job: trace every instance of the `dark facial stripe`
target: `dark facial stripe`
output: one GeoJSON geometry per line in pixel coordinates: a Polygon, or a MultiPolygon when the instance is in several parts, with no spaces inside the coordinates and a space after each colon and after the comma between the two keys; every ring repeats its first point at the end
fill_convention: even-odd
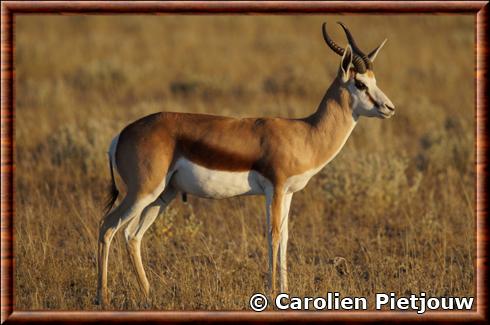
{"type": "MultiPolygon", "coordinates": [[[[374,105],[379,107],[381,106],[373,97],[370,93],[369,90],[369,88],[366,84],[366,93],[369,99],[374,105]]],[[[370,70],[369,69],[366,73],[368,76],[373,77],[374,75],[372,71],[370,70]]],[[[357,74],[357,72],[354,76],[354,79],[364,83],[365,84],[363,81],[356,78],[357,74]]]]}

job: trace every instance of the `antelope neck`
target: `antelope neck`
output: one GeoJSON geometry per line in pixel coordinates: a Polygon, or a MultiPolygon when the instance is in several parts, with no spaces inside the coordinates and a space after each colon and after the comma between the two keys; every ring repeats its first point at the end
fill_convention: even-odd
{"type": "Polygon", "coordinates": [[[321,162],[323,165],[332,160],[342,147],[351,133],[357,122],[352,113],[350,96],[347,90],[340,85],[340,81],[336,79],[329,88],[322,99],[317,110],[304,120],[310,125],[311,140],[315,141],[315,147],[317,151],[317,161],[321,162]]]}

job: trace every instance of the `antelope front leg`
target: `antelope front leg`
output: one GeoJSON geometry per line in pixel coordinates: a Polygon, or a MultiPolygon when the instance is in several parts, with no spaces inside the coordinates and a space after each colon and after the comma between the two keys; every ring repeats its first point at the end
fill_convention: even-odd
{"type": "Polygon", "coordinates": [[[288,291],[287,266],[287,253],[288,231],[288,219],[290,206],[292,198],[292,194],[286,194],[283,201],[283,208],[280,229],[280,243],[279,245],[280,249],[279,253],[280,261],[280,291],[283,293],[288,291]]]}
{"type": "Polygon", "coordinates": [[[272,291],[273,294],[276,294],[276,284],[277,262],[278,252],[279,248],[281,215],[283,205],[284,195],[282,187],[278,187],[276,186],[271,193],[266,194],[267,216],[268,231],[269,261],[269,287],[272,291]]]}

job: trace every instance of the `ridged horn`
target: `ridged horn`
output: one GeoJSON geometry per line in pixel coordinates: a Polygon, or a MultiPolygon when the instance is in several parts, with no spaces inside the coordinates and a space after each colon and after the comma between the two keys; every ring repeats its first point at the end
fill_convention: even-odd
{"type": "MultiPolygon", "coordinates": [[[[326,23],[325,21],[322,25],[322,31],[324,39],[327,45],[336,53],[341,56],[344,54],[345,50],[334,42],[329,36],[326,27],[326,23]]],[[[366,65],[363,59],[354,51],[353,52],[353,57],[352,62],[356,71],[360,73],[364,73],[366,70],[366,65]]],[[[351,46],[352,48],[352,43],[351,46]]]]}
{"type": "Polygon", "coordinates": [[[335,43],[329,36],[327,32],[326,26],[326,22],[325,21],[322,25],[322,29],[323,37],[327,45],[336,53],[340,55],[343,55],[345,50],[335,43]]]}
{"type": "Polygon", "coordinates": [[[365,64],[368,69],[372,69],[372,62],[366,54],[358,47],[356,42],[355,42],[354,38],[348,28],[341,22],[337,22],[343,29],[350,44],[355,54],[356,54],[361,57],[365,64]]]}

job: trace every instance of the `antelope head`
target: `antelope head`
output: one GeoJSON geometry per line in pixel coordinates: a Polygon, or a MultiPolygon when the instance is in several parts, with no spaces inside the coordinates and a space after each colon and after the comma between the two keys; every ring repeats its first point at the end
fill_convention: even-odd
{"type": "Polygon", "coordinates": [[[338,75],[342,87],[346,89],[350,96],[351,107],[353,116],[356,121],[359,116],[385,118],[389,118],[395,114],[395,107],[390,100],[377,85],[373,69],[373,62],[386,41],[384,41],[367,55],[358,47],[352,35],[346,26],[339,22],[347,37],[348,43],[345,49],[336,44],[329,36],[326,29],[326,23],[322,25],[323,36],[328,46],[336,53],[342,57],[338,75]]]}

